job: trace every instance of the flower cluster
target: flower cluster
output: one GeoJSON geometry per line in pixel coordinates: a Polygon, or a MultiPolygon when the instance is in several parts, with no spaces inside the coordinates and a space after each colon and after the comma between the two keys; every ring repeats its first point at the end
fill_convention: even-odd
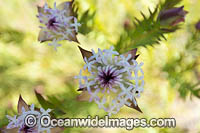
{"type": "Polygon", "coordinates": [[[50,133],[50,128],[52,127],[43,127],[41,126],[39,121],[41,117],[42,116],[47,115],[51,116],[48,114],[52,111],[50,109],[46,110],[45,110],[42,108],[40,108],[40,111],[35,110],[34,104],[33,103],[30,107],[30,110],[25,110],[24,106],[23,108],[22,106],[22,111],[21,116],[20,114],[17,118],[16,114],[14,117],[12,117],[8,115],[7,116],[7,117],[9,120],[10,121],[8,125],[7,124],[7,129],[18,128],[18,132],[21,133],[21,132],[30,133],[38,133],[46,131],[46,132],[50,133]],[[33,127],[30,127],[25,124],[25,122],[24,122],[27,115],[34,115],[37,119],[37,125],[33,127]]]}
{"type": "Polygon", "coordinates": [[[139,97],[141,92],[143,91],[144,81],[143,71],[141,67],[143,63],[138,64],[137,61],[131,58],[131,54],[128,54],[128,56],[123,55],[119,55],[119,53],[113,50],[115,48],[111,47],[112,48],[103,50],[98,49],[98,53],[96,53],[92,49],[92,55],[88,58],[85,57],[84,59],[86,63],[83,70],[88,70],[88,75],[84,76],[83,77],[81,69],[79,76],[74,77],[80,80],[79,81],[80,89],[84,90],[88,92],[90,96],[90,101],[94,101],[98,104],[99,108],[103,109],[110,114],[116,114],[120,109],[124,105],[130,106],[133,103],[136,107],[136,97],[139,97]]]}
{"type": "Polygon", "coordinates": [[[54,8],[50,8],[45,2],[45,5],[42,7],[38,7],[38,11],[39,13],[37,16],[41,24],[40,29],[41,27],[41,29],[38,40],[42,42],[47,41],[53,41],[47,45],[54,46],[55,51],[57,47],[61,46],[61,45],[57,43],[62,40],[76,41],[77,43],[76,35],[78,31],[78,28],[81,24],[77,22],[77,18],[73,16],[72,6],[72,2],[65,2],[61,4],[57,6],[56,7],[56,3],[54,3],[54,8]]]}

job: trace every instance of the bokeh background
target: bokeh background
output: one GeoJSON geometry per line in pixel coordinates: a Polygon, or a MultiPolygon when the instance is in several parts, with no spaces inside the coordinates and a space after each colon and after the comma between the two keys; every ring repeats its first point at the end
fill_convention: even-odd
{"type": "MultiPolygon", "coordinates": [[[[42,107],[35,96],[34,89],[35,89],[56,106],[62,110],[60,113],[67,117],[87,117],[87,115],[106,115],[103,111],[98,109],[97,105],[93,103],[83,102],[77,102],[76,97],[80,93],[76,91],[78,87],[78,83],[73,77],[77,75],[84,64],[76,43],[65,41],[62,42],[62,47],[59,47],[57,52],[45,43],[40,44],[37,40],[39,29],[39,23],[36,17],[37,13],[37,5],[43,4],[43,0],[0,0],[0,127],[4,126],[8,121],[5,117],[6,114],[12,115],[17,114],[17,104],[20,93],[28,105],[33,103],[38,107],[42,107]]],[[[113,115],[113,117],[136,118],[157,118],[172,117],[176,119],[176,128],[139,128],[129,131],[120,128],[104,129],[87,129],[81,128],[77,129],[73,128],[64,130],[67,132],[73,133],[84,132],[98,133],[102,132],[117,133],[131,132],[140,133],[200,133],[200,101],[198,92],[198,88],[200,77],[199,57],[200,57],[198,41],[192,40],[192,36],[195,32],[195,24],[200,18],[200,0],[184,0],[180,5],[184,5],[186,10],[189,12],[184,23],[179,30],[172,34],[166,35],[167,41],[163,40],[160,44],[152,47],[142,48],[138,48],[139,57],[137,62],[144,62],[143,68],[145,75],[145,89],[138,101],[138,103],[143,112],[141,113],[127,107],[123,107],[117,115],[113,115]],[[195,47],[190,46],[195,41],[195,47]]],[[[81,15],[89,9],[89,14],[96,13],[87,23],[92,29],[88,29],[88,34],[78,34],[78,39],[84,49],[95,49],[100,48],[104,49],[116,44],[123,29],[124,23],[127,19],[136,17],[142,20],[141,11],[148,16],[148,8],[154,10],[159,2],[158,0],[76,0],[77,4],[79,8],[78,13],[81,15]]],[[[51,5],[53,5],[54,0],[46,0],[51,5]]],[[[57,5],[65,0],[56,0],[57,5]]]]}

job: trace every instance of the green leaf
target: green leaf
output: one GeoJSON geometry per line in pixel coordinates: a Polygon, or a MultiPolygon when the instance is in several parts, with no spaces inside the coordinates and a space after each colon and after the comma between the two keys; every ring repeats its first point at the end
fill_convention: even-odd
{"type": "Polygon", "coordinates": [[[55,107],[52,105],[52,104],[45,100],[43,96],[35,90],[35,94],[39,102],[44,109],[53,108],[55,107]]]}
{"type": "Polygon", "coordinates": [[[53,109],[52,113],[55,115],[64,115],[65,114],[64,111],[60,110],[62,109],[58,107],[60,105],[58,104],[53,104],[50,102],[44,99],[44,97],[39,93],[35,90],[35,93],[38,100],[41,105],[44,109],[49,109],[47,108],[53,109]]]}
{"type": "Polygon", "coordinates": [[[156,9],[152,12],[150,9],[149,12],[150,16],[148,17],[141,13],[143,17],[143,20],[141,21],[136,18],[134,22],[132,22],[136,25],[130,29],[125,30],[125,32],[121,35],[119,40],[116,45],[115,48],[119,53],[124,53],[134,48],[136,48],[140,46],[144,46],[145,47],[148,45],[152,45],[159,42],[162,38],[165,39],[166,39],[163,34],[167,32],[161,29],[160,28],[160,23],[157,21],[155,21],[156,17],[156,15],[158,12],[158,8],[154,8],[156,9]]]}
{"type": "Polygon", "coordinates": [[[162,3],[160,7],[160,10],[164,10],[172,8],[179,4],[179,3],[183,1],[181,0],[164,0],[166,1],[162,3]]]}
{"type": "Polygon", "coordinates": [[[79,21],[81,24],[81,26],[79,28],[79,32],[85,35],[86,34],[87,34],[93,30],[94,20],[94,19],[96,12],[90,13],[88,9],[87,12],[86,10],[80,18],[79,21]]]}
{"type": "Polygon", "coordinates": [[[134,19],[133,23],[135,26],[134,28],[133,26],[125,29],[124,31],[125,32],[121,34],[117,43],[115,46],[115,50],[122,54],[134,48],[151,46],[155,44],[159,44],[161,40],[167,40],[164,35],[175,31],[178,29],[179,29],[179,25],[178,25],[171,27],[162,27],[158,18],[158,15],[161,10],[169,8],[173,8],[176,5],[182,1],[180,0],[167,0],[163,3],[161,3],[157,5],[153,12],[149,9],[149,16],[148,16],[141,12],[141,14],[143,17],[142,21],[136,18],[134,19]]]}

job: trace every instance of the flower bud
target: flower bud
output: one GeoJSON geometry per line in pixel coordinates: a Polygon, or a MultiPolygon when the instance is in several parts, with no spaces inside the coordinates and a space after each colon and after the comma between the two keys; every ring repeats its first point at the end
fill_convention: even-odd
{"type": "Polygon", "coordinates": [[[182,7],[168,9],[166,10],[161,11],[159,14],[158,19],[160,20],[160,24],[164,26],[174,26],[180,23],[180,22],[184,22],[185,21],[185,17],[188,12],[183,9],[184,7],[185,6],[180,6],[182,7]]]}
{"type": "Polygon", "coordinates": [[[131,27],[131,23],[129,19],[126,19],[124,22],[124,28],[126,29],[130,29],[131,27]]]}
{"type": "Polygon", "coordinates": [[[198,22],[195,27],[196,27],[196,29],[200,31],[200,21],[198,21],[198,22]]]}

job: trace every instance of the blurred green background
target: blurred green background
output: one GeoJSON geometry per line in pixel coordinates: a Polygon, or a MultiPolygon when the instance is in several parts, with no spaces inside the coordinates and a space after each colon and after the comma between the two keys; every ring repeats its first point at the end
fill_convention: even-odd
{"type": "MultiPolygon", "coordinates": [[[[63,41],[57,52],[47,45],[47,43],[40,44],[37,40],[40,25],[36,17],[37,13],[37,5],[43,2],[39,0],[0,0],[0,95],[0,126],[4,125],[7,121],[5,117],[6,114],[12,115],[17,114],[17,103],[20,93],[28,104],[34,103],[37,107],[41,107],[35,95],[34,88],[61,110],[58,114],[67,113],[63,116],[70,117],[87,117],[88,114],[93,116],[97,114],[101,116],[105,115],[104,111],[98,109],[97,105],[93,103],[83,102],[76,101],[78,83],[73,77],[77,75],[84,64],[76,43],[63,41]]],[[[198,83],[200,79],[199,54],[200,50],[191,46],[192,40],[191,35],[196,32],[193,25],[200,19],[200,0],[184,0],[180,5],[185,5],[185,9],[190,13],[186,17],[186,22],[182,25],[180,30],[166,36],[167,41],[163,40],[161,44],[150,47],[137,49],[140,54],[137,62],[144,62],[143,68],[145,75],[145,89],[138,101],[138,103],[144,114],[142,114],[124,106],[117,115],[113,115],[113,117],[138,118],[151,118],[172,117],[176,119],[177,128],[139,128],[128,131],[125,129],[116,128],[108,129],[82,129],[74,129],[76,128],[66,129],[66,132],[78,133],[79,132],[94,132],[98,133],[102,132],[117,133],[131,132],[140,133],[200,133],[200,103],[198,91],[198,83]],[[196,91],[194,86],[197,82],[196,91]]],[[[95,49],[100,48],[104,49],[116,44],[123,29],[124,22],[129,18],[136,17],[142,19],[140,12],[141,11],[148,16],[148,8],[154,10],[159,1],[157,0],[76,0],[79,10],[78,12],[81,16],[88,8],[90,14],[95,12],[95,16],[87,23],[91,28],[89,33],[85,35],[78,33],[78,39],[84,49],[95,49]]],[[[51,5],[53,5],[54,0],[46,0],[51,5]]],[[[57,5],[65,0],[56,0],[57,5]]],[[[199,46],[197,40],[195,46],[199,46]]]]}

